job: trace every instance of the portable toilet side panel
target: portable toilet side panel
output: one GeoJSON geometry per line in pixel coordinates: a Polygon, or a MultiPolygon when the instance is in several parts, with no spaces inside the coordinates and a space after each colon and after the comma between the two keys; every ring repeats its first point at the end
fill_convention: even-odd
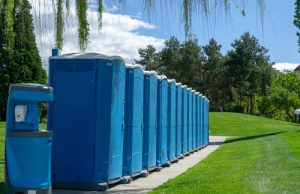
{"type": "Polygon", "coordinates": [[[149,75],[145,73],[144,80],[144,121],[143,142],[143,169],[148,170],[150,170],[156,166],[156,133],[157,111],[157,78],[156,74],[151,74],[149,75]]]}
{"type": "Polygon", "coordinates": [[[163,165],[167,163],[168,162],[167,151],[167,111],[168,105],[167,107],[168,94],[167,96],[168,90],[168,83],[166,78],[160,78],[158,82],[157,89],[157,128],[158,126],[157,133],[157,154],[156,152],[157,160],[157,165],[158,167],[163,165]]]}
{"type": "Polygon", "coordinates": [[[193,101],[192,106],[192,149],[195,149],[196,147],[196,98],[195,91],[193,91],[192,94],[192,103],[193,101]]]}
{"type": "Polygon", "coordinates": [[[177,84],[176,89],[176,157],[180,156],[182,153],[182,88],[181,84],[177,84]]]}
{"type": "Polygon", "coordinates": [[[202,148],[201,141],[201,114],[202,116],[201,108],[201,97],[202,96],[198,95],[198,132],[199,130],[198,137],[198,144],[199,148],[202,148]]]}
{"type": "Polygon", "coordinates": [[[90,53],[85,54],[71,54],[50,58],[49,83],[54,89],[54,102],[50,104],[48,118],[48,129],[54,131],[52,155],[52,179],[54,188],[68,188],[97,189],[101,184],[122,177],[122,171],[123,143],[123,131],[124,109],[125,85],[125,65],[122,59],[117,57],[113,58],[98,54],[90,53]]]}
{"type": "Polygon", "coordinates": [[[199,140],[198,142],[199,138],[198,140],[199,133],[198,129],[199,129],[198,125],[199,121],[198,123],[199,112],[198,105],[199,105],[198,98],[198,93],[195,93],[195,148],[198,149],[199,147],[199,140]]]}
{"type": "Polygon", "coordinates": [[[182,92],[182,127],[183,125],[182,130],[182,154],[186,154],[188,151],[188,118],[188,94],[186,86],[184,86],[182,92]]]}
{"type": "Polygon", "coordinates": [[[168,80],[168,123],[168,143],[167,141],[168,159],[169,161],[173,161],[175,158],[175,154],[176,136],[176,89],[175,80],[168,80]]]}
{"type": "Polygon", "coordinates": [[[144,84],[144,76],[142,67],[138,66],[127,66],[126,69],[126,90],[125,95],[125,130],[124,135],[123,170],[123,176],[131,175],[142,171],[142,161],[143,129],[143,98],[144,90],[143,92],[144,84]]]}
{"type": "Polygon", "coordinates": [[[204,121],[205,117],[205,107],[204,98],[202,95],[201,100],[201,105],[202,103],[201,112],[202,112],[201,123],[202,123],[201,126],[202,132],[201,130],[202,134],[201,132],[202,135],[201,138],[202,147],[205,147],[205,140],[204,142],[205,136],[204,138],[205,132],[205,126],[204,122],[206,121],[204,121]]]}
{"type": "Polygon", "coordinates": [[[192,151],[192,135],[193,137],[192,131],[193,133],[192,124],[192,92],[190,88],[188,91],[188,151],[192,151]]]}

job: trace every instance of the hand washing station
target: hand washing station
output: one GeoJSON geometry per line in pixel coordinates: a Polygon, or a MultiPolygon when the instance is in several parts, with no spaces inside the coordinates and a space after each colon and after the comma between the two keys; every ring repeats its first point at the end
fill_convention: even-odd
{"type": "Polygon", "coordinates": [[[49,102],[53,100],[53,89],[50,87],[38,84],[12,84],[10,87],[8,100],[7,115],[6,138],[5,152],[6,170],[6,192],[9,194],[51,194],[51,158],[52,136],[52,132],[39,130],[39,103],[44,102],[49,102]]]}

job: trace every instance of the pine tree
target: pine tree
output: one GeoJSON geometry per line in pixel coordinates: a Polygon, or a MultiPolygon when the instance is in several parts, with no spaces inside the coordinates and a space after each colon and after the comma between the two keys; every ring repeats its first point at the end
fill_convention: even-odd
{"type": "MultiPolygon", "coordinates": [[[[42,68],[42,64],[38,49],[36,43],[34,31],[32,15],[30,14],[31,6],[28,0],[15,0],[13,7],[13,35],[14,33],[13,45],[7,45],[8,41],[4,38],[0,39],[0,108],[0,119],[5,120],[7,98],[8,96],[8,89],[10,84],[15,83],[24,82],[41,83],[45,84],[47,78],[45,70],[42,68]]],[[[1,15],[5,15],[8,0],[3,2],[3,8],[1,11],[1,15]]],[[[0,31],[0,35],[7,33],[7,31],[0,31]]],[[[2,29],[6,29],[5,23],[2,29]]],[[[1,37],[7,37],[6,35],[1,37]]]]}

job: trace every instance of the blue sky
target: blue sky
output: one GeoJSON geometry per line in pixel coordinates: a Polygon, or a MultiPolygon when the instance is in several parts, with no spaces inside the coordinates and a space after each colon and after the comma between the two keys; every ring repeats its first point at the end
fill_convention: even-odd
{"type": "MultiPolygon", "coordinates": [[[[185,40],[184,31],[184,27],[182,21],[182,12],[180,3],[173,3],[172,7],[160,4],[158,3],[167,1],[156,0],[156,9],[149,15],[144,11],[143,7],[142,0],[126,0],[126,6],[121,6],[117,4],[118,0],[105,0],[105,12],[103,15],[103,28],[100,34],[97,27],[98,25],[95,3],[99,0],[90,0],[89,18],[90,28],[91,28],[88,47],[86,52],[96,52],[108,55],[118,55],[124,58],[127,64],[133,64],[135,59],[139,58],[138,51],[139,48],[144,48],[149,44],[154,45],[157,49],[161,49],[165,40],[173,36],[183,41],[185,40]]],[[[300,64],[300,57],[297,44],[296,28],[293,24],[294,7],[294,0],[265,0],[266,4],[266,8],[262,25],[257,4],[257,0],[246,0],[246,16],[242,16],[241,9],[234,4],[231,8],[231,16],[225,17],[224,14],[219,14],[218,17],[210,17],[209,22],[205,18],[194,14],[193,21],[193,35],[197,37],[200,45],[206,45],[211,38],[215,38],[222,46],[222,53],[224,54],[231,49],[231,43],[245,32],[249,32],[259,39],[260,44],[268,48],[271,61],[276,63],[275,68],[281,70],[292,70],[300,64]]],[[[45,65],[46,70],[48,67],[48,58],[51,53],[51,48],[55,47],[55,35],[54,16],[51,1],[45,0],[43,6],[40,6],[39,0],[30,0],[33,6],[33,12],[40,13],[41,17],[34,17],[37,37],[38,46],[45,65]],[[40,24],[39,19],[42,19],[42,27],[36,24],[40,24]]],[[[79,52],[76,19],[65,21],[64,45],[61,53],[79,52]]],[[[75,4],[71,0],[71,14],[73,19],[76,18],[75,4]]],[[[182,0],[177,0],[176,2],[182,2],[182,0]]],[[[229,0],[232,2],[236,0],[229,0]]]]}
{"type": "MultiPolygon", "coordinates": [[[[294,1],[290,0],[265,0],[266,4],[266,8],[264,16],[263,26],[262,26],[256,0],[252,0],[246,3],[246,16],[242,16],[241,11],[242,10],[232,5],[231,12],[231,16],[226,18],[221,16],[222,19],[219,18],[209,22],[201,20],[199,16],[194,16],[193,29],[193,33],[198,39],[201,45],[208,43],[209,39],[214,38],[223,46],[222,51],[224,53],[231,49],[230,45],[233,41],[235,39],[241,36],[244,32],[248,31],[259,39],[260,44],[268,48],[271,59],[272,62],[283,63],[300,63],[300,56],[298,52],[297,39],[296,33],[297,29],[293,24],[294,7],[294,1]]],[[[139,33],[148,36],[153,36],[162,39],[167,39],[172,36],[177,36],[180,40],[184,40],[184,36],[183,25],[181,21],[181,15],[180,8],[175,6],[174,7],[162,6],[159,4],[156,5],[156,11],[149,16],[145,14],[142,8],[142,1],[132,0],[127,0],[125,7],[121,7],[121,10],[113,9],[115,4],[106,2],[107,10],[112,10],[111,12],[122,14],[127,14],[149,23],[153,24],[157,27],[151,30],[139,29],[136,31],[139,33]]],[[[161,2],[157,0],[156,2],[161,2]]]]}

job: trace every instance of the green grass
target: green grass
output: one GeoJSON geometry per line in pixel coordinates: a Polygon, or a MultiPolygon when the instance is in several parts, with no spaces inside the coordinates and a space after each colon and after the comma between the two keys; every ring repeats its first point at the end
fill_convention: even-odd
{"type": "Polygon", "coordinates": [[[153,193],[214,193],[218,194],[231,193],[279,193],[300,193],[300,126],[295,124],[242,114],[228,113],[211,113],[210,118],[211,134],[216,135],[238,136],[228,140],[208,157],[185,173],[169,181],[153,191],[153,193]]]}

